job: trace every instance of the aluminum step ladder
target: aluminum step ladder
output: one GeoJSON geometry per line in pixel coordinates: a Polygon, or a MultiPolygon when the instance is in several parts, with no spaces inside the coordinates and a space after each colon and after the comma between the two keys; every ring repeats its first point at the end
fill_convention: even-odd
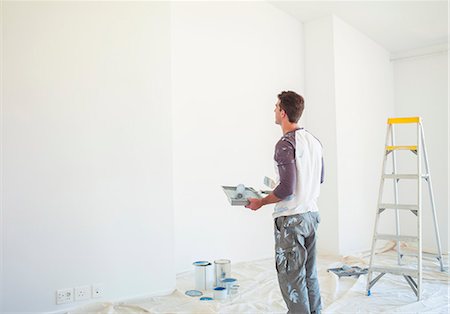
{"type": "Polygon", "coordinates": [[[444,269],[434,197],[422,123],[420,117],[409,117],[407,118],[389,118],[386,124],[388,124],[385,143],[385,152],[383,162],[375,224],[367,282],[366,292],[369,297],[371,294],[371,289],[379,279],[387,273],[403,276],[411,288],[417,296],[417,300],[421,300],[422,276],[423,275],[422,264],[423,255],[422,246],[422,178],[427,182],[430,199],[438,252],[436,257],[440,264],[440,270],[444,272],[444,269]],[[374,264],[375,250],[377,240],[392,240],[396,242],[397,256],[398,265],[391,267],[382,266],[374,264]],[[417,124],[417,145],[411,146],[396,146],[395,141],[394,124],[417,124]],[[413,174],[397,174],[396,152],[400,150],[408,150],[415,154],[417,158],[417,173],[413,174]],[[398,199],[398,186],[400,180],[417,180],[417,204],[399,204],[398,199]],[[417,236],[406,236],[400,234],[399,210],[411,211],[417,217],[417,236]],[[413,269],[401,266],[403,254],[400,249],[400,241],[417,243],[417,254],[413,254],[417,259],[417,268],[413,269]],[[378,226],[381,212],[392,209],[395,211],[396,231],[395,235],[389,234],[382,234],[378,233],[378,226]],[[386,179],[392,179],[394,188],[394,203],[383,203],[383,196],[384,184],[386,179]],[[392,174],[386,174],[386,167],[388,155],[392,154],[392,174]],[[425,172],[422,174],[422,153],[424,158],[425,172]],[[379,273],[373,280],[374,273],[379,273]]]}

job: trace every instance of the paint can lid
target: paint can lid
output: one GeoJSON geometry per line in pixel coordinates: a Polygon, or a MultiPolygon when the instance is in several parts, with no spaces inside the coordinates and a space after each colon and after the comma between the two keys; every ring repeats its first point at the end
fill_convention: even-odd
{"type": "Polygon", "coordinates": [[[231,263],[231,261],[227,259],[218,259],[220,260],[215,260],[214,263],[217,264],[227,264],[231,263]]]}
{"type": "Polygon", "coordinates": [[[200,301],[210,301],[215,300],[213,298],[209,297],[202,297],[201,296],[200,301]]]}
{"type": "Polygon", "coordinates": [[[197,261],[192,264],[195,266],[207,266],[211,264],[207,261],[197,261]]]}
{"type": "Polygon", "coordinates": [[[215,287],[214,289],[215,291],[219,291],[226,290],[226,288],[222,287],[215,287]]]}
{"type": "Polygon", "coordinates": [[[201,291],[197,290],[189,290],[185,292],[185,294],[191,297],[198,297],[203,295],[203,293],[201,291]]]}
{"type": "Polygon", "coordinates": [[[221,280],[221,282],[226,283],[232,283],[237,281],[237,279],[233,278],[225,278],[221,280]]]}

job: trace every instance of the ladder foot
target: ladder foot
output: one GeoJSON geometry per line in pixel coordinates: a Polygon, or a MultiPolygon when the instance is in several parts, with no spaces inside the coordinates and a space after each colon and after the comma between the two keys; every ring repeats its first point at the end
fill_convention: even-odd
{"type": "Polygon", "coordinates": [[[371,291],[369,289],[367,292],[367,296],[370,296],[371,295],[371,291]]]}

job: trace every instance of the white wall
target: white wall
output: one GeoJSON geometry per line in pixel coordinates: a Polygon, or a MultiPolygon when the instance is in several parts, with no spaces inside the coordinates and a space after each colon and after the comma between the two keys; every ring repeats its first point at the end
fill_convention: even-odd
{"type": "MultiPolygon", "coordinates": [[[[448,130],[449,126],[448,114],[449,110],[448,103],[448,52],[435,55],[397,59],[394,63],[395,109],[397,116],[422,116],[433,186],[443,251],[448,252],[449,227],[448,223],[449,215],[448,210],[449,202],[448,198],[449,192],[448,154],[449,136],[448,130]]],[[[430,205],[426,185],[424,185],[423,198],[424,202],[423,221],[423,246],[426,251],[436,252],[436,243],[430,205]]],[[[403,229],[408,233],[415,233],[415,216],[411,214],[407,216],[408,222],[403,229]]],[[[405,132],[401,132],[399,144],[413,144],[416,139],[415,134],[411,137],[405,132]]],[[[415,158],[409,155],[401,157],[401,161],[410,166],[414,166],[415,158]]]]}
{"type": "Polygon", "coordinates": [[[393,114],[393,74],[388,52],[361,33],[351,27],[334,15],[305,23],[306,70],[305,74],[306,88],[306,102],[314,109],[309,112],[307,118],[308,128],[321,139],[324,146],[325,172],[325,180],[319,201],[322,219],[321,227],[319,231],[319,250],[323,253],[346,254],[370,248],[374,221],[383,152],[386,118],[393,114]]]}
{"type": "Polygon", "coordinates": [[[273,233],[272,206],[267,206],[256,212],[240,207],[231,207],[220,185],[235,185],[241,183],[259,188],[265,175],[273,175],[273,147],[281,135],[281,130],[274,123],[273,109],[280,91],[291,89],[303,94],[303,72],[302,25],[285,13],[266,3],[252,2],[172,3],[172,50],[174,183],[176,268],[178,272],[191,269],[192,261],[228,258],[233,262],[263,258],[273,256],[273,233]]]}
{"type": "Polygon", "coordinates": [[[377,204],[386,130],[386,124],[387,118],[393,115],[394,104],[393,85],[393,70],[388,51],[362,33],[335,16],[333,20],[335,68],[335,86],[337,137],[339,212],[339,245],[341,254],[349,254],[370,249],[377,204]]]}
{"type": "Polygon", "coordinates": [[[321,218],[321,222],[319,230],[318,249],[321,253],[332,253],[337,254],[339,250],[338,197],[337,180],[338,176],[337,162],[338,158],[337,151],[337,131],[335,89],[334,47],[333,34],[333,21],[330,16],[305,23],[305,116],[308,130],[318,137],[323,145],[325,180],[321,187],[321,195],[318,202],[321,218]]]}
{"type": "Polygon", "coordinates": [[[170,7],[168,3],[148,2],[125,3],[115,2],[3,2],[3,96],[2,128],[3,166],[2,224],[3,268],[3,312],[37,312],[58,310],[79,305],[84,302],[73,303],[67,306],[55,306],[55,293],[57,289],[104,282],[105,300],[111,300],[171,291],[175,283],[173,263],[173,222],[171,157],[172,153],[170,107],[170,7]]]}

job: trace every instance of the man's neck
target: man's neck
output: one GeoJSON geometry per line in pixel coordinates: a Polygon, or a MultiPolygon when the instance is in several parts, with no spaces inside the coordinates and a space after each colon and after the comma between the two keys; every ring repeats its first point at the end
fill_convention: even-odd
{"type": "Polygon", "coordinates": [[[298,127],[297,123],[285,123],[287,124],[282,124],[281,126],[283,133],[284,136],[287,133],[295,130],[299,128],[298,127]]]}

